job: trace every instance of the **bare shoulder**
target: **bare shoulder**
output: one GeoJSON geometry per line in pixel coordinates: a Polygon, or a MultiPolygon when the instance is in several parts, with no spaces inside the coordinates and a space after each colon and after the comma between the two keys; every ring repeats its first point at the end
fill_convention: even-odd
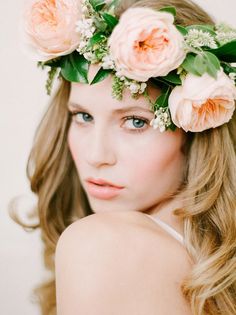
{"type": "Polygon", "coordinates": [[[137,255],[147,253],[151,253],[152,257],[158,256],[158,261],[163,257],[166,261],[166,255],[171,254],[172,258],[171,263],[173,263],[173,257],[175,257],[175,266],[178,266],[178,261],[182,267],[185,260],[187,265],[190,264],[189,258],[185,248],[176,240],[167,234],[166,232],[150,219],[143,214],[143,213],[131,211],[120,211],[118,212],[103,212],[93,214],[78,220],[69,226],[62,234],[59,239],[56,250],[57,254],[60,249],[64,250],[69,244],[77,249],[76,253],[87,248],[89,243],[90,246],[94,245],[93,251],[99,251],[103,247],[111,246],[113,250],[113,253],[122,247],[123,249],[128,248],[133,246],[136,250],[131,252],[133,255],[137,255]]]}
{"type": "Polygon", "coordinates": [[[105,212],[95,213],[80,219],[76,221],[66,228],[63,232],[59,238],[56,248],[56,254],[58,254],[61,249],[64,251],[68,244],[74,244],[79,251],[87,247],[88,243],[96,245],[95,249],[96,251],[97,246],[109,246],[113,241],[115,237],[122,239],[124,235],[123,232],[128,232],[133,222],[129,220],[129,216],[128,212],[124,212],[120,213],[116,212],[105,212]],[[121,228],[123,233],[119,234],[121,228]]]}
{"type": "Polygon", "coordinates": [[[132,315],[157,314],[159,310],[163,315],[172,313],[174,309],[176,315],[190,315],[189,308],[181,296],[179,285],[190,268],[185,250],[182,245],[169,238],[160,230],[145,216],[141,213],[122,212],[96,213],[79,220],[69,226],[62,234],[57,244],[55,261],[56,265],[56,286],[58,315],[80,314],[94,314],[94,309],[96,304],[96,314],[100,315],[113,314],[127,314],[132,315]],[[173,301],[171,305],[167,302],[171,299],[173,301]],[[93,300],[93,306],[90,305],[93,300]]]}

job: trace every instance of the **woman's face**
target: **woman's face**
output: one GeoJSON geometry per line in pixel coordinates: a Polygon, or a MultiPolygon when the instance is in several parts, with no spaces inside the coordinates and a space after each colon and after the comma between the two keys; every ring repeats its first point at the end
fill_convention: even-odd
{"type": "MultiPolygon", "coordinates": [[[[76,83],[72,83],[69,105],[69,110],[74,113],[69,130],[68,137],[69,147],[78,172],[81,183],[87,195],[91,207],[94,212],[127,210],[134,211],[147,211],[156,207],[178,188],[182,180],[184,157],[181,148],[186,134],[181,130],[160,132],[159,129],[154,130],[149,124],[153,116],[147,99],[142,96],[138,99],[133,99],[128,91],[125,92],[122,101],[115,100],[111,94],[111,76],[103,81],[93,85],[76,83]],[[91,180],[97,181],[101,179],[124,188],[107,187],[87,182],[91,180]]],[[[149,87],[149,94],[154,101],[160,92],[157,88],[149,87]]],[[[97,69],[94,66],[90,72],[91,77],[97,69]]]]}

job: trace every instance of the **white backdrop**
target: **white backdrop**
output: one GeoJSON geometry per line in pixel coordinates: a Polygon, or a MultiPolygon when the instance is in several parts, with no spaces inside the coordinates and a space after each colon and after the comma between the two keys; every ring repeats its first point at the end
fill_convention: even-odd
{"type": "MultiPolygon", "coordinates": [[[[35,284],[47,276],[43,269],[42,256],[42,249],[38,231],[31,233],[27,233],[10,219],[7,210],[7,206],[11,198],[17,195],[31,196],[28,182],[25,173],[25,169],[28,156],[32,143],[34,131],[47,105],[49,99],[46,95],[44,87],[46,74],[37,68],[35,63],[22,54],[17,43],[20,13],[22,9],[23,0],[14,1],[12,0],[6,1],[1,0],[0,5],[0,37],[1,41],[0,50],[0,93],[1,97],[0,134],[1,151],[0,156],[0,269],[0,313],[6,315],[22,314],[27,315],[39,315],[39,308],[31,302],[31,291],[35,284]]],[[[195,0],[219,21],[226,21],[236,27],[235,13],[236,9],[236,0],[195,0]]],[[[22,204],[22,210],[27,209],[27,204],[22,204]]]]}

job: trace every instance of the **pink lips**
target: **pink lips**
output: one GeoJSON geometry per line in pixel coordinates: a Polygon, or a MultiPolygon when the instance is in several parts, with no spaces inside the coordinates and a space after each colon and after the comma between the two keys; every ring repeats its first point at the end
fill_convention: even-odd
{"type": "Polygon", "coordinates": [[[106,180],[89,178],[86,180],[87,184],[87,190],[89,194],[96,198],[103,199],[110,199],[118,195],[120,192],[124,187],[116,185],[110,182],[104,181],[106,180]]]}

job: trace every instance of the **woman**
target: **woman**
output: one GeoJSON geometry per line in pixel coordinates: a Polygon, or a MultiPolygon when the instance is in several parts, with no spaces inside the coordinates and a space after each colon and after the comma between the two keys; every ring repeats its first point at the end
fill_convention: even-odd
{"type": "Polygon", "coordinates": [[[186,32],[186,26],[204,24],[212,32],[213,21],[204,11],[191,1],[181,0],[143,0],[112,3],[107,14],[101,13],[110,33],[109,46],[113,60],[108,59],[103,46],[106,34],[89,42],[98,24],[94,26],[88,18],[85,23],[77,22],[80,39],[73,34],[65,32],[67,24],[63,17],[70,12],[73,26],[81,13],[90,17],[91,10],[96,18],[105,5],[100,2],[84,1],[82,5],[71,0],[71,7],[63,2],[38,1],[30,12],[36,21],[47,20],[54,31],[54,38],[39,36],[40,28],[29,31],[33,21],[28,22],[28,33],[33,48],[37,47],[37,53],[42,53],[40,61],[52,67],[47,84],[48,89],[59,62],[63,79],[60,86],[39,127],[28,163],[28,173],[32,189],[38,196],[37,210],[45,248],[44,254],[46,267],[52,271],[52,280],[38,289],[43,314],[69,315],[76,314],[212,314],[231,315],[236,313],[236,278],[235,249],[236,225],[235,221],[236,193],[235,163],[236,129],[234,69],[232,65],[227,76],[214,57],[204,50],[204,46],[216,50],[220,42],[208,35],[207,43],[197,46],[193,43],[195,30],[190,37],[186,32]],[[146,14],[150,14],[150,21],[157,11],[162,23],[168,24],[170,33],[165,34],[166,29],[159,35],[159,24],[148,33],[142,32],[138,41],[129,45],[137,29],[148,22],[146,14]],[[186,105],[181,96],[185,87],[196,97],[203,94],[201,104],[194,100],[186,105]],[[229,95],[227,99],[206,97],[205,86],[229,95]],[[158,46],[160,42],[167,46],[174,42],[170,55],[161,56],[165,48],[158,46]],[[147,60],[145,54],[151,49],[158,51],[158,55],[147,60]],[[63,44],[58,45],[55,31],[64,35],[63,44]],[[175,24],[183,27],[173,29],[171,14],[175,14],[173,6],[176,10],[175,24]],[[185,42],[189,50],[182,49],[182,34],[187,36],[185,42]],[[103,61],[103,71],[96,63],[95,57],[103,61]],[[171,112],[171,120],[167,114],[166,98],[171,112]],[[73,52],[76,47],[80,54],[77,60],[73,52]],[[167,75],[174,70],[175,82],[167,75]],[[111,75],[115,61],[117,76],[111,75]],[[88,42],[93,51],[84,51],[88,42]],[[136,53],[129,59],[132,48],[136,53]],[[191,108],[192,116],[185,114],[191,108]],[[99,51],[94,48],[99,41],[99,51]],[[92,63],[88,69],[86,60],[92,63]],[[94,80],[95,84],[83,84],[94,80]],[[150,109],[150,104],[159,106],[150,109]],[[69,55],[68,59],[59,57],[69,55]],[[119,23],[116,19],[123,16],[119,23]],[[147,62],[148,67],[142,67],[147,62]]]}

